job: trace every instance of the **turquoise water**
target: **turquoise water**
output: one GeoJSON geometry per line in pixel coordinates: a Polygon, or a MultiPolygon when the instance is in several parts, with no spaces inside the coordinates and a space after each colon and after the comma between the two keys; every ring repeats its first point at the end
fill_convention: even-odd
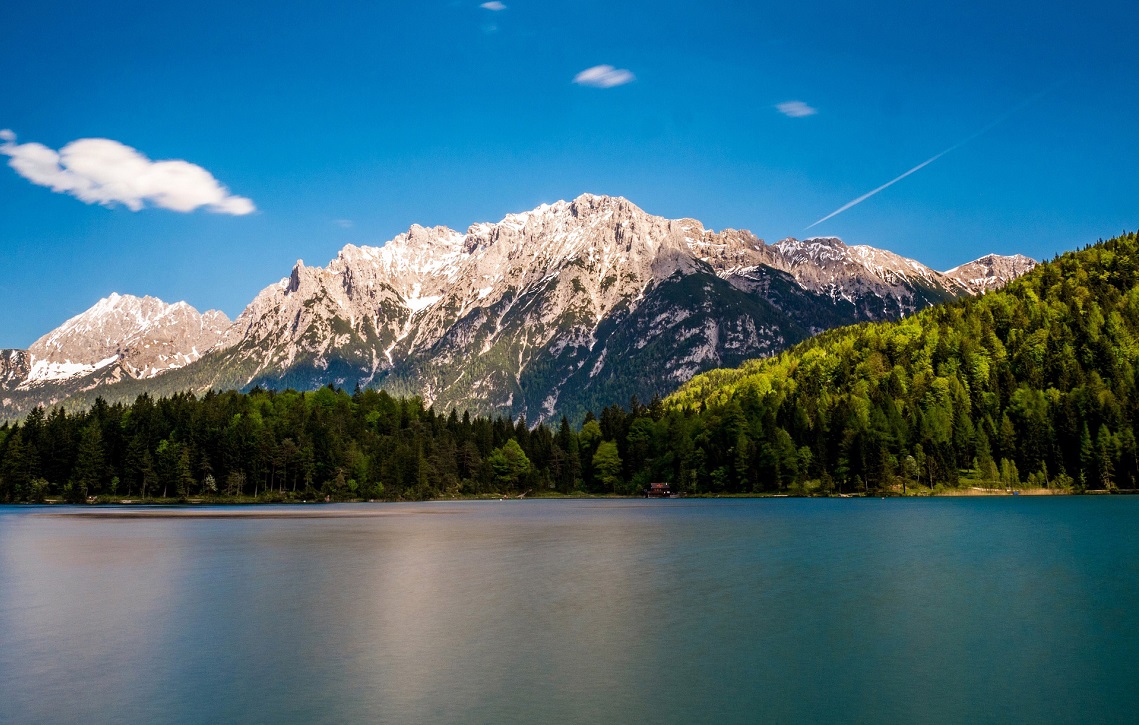
{"type": "MultiPolygon", "coordinates": [[[[306,512],[355,514],[336,518],[106,518],[54,508],[0,508],[0,721],[7,722],[727,722],[1126,722],[1138,712],[1139,497],[921,499],[915,500],[522,501],[303,507],[306,512]]],[[[255,508],[256,513],[297,512],[299,507],[255,508]]]]}

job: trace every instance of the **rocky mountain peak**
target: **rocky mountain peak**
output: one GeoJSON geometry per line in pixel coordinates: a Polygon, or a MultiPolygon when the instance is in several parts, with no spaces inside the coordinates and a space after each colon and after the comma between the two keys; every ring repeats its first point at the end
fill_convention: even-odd
{"type": "Polygon", "coordinates": [[[894,291],[886,293],[893,296],[903,292],[901,288],[919,284],[942,288],[953,285],[939,273],[919,262],[888,251],[865,245],[848,245],[836,237],[815,237],[802,240],[791,238],[783,239],[770,247],[777,253],[774,265],[793,274],[798,282],[808,288],[821,289],[837,286],[852,286],[860,289],[884,285],[894,291]]]}
{"type": "Polygon", "coordinates": [[[772,245],[790,264],[816,264],[822,262],[835,262],[844,260],[848,258],[848,252],[851,248],[838,238],[832,237],[816,237],[800,240],[790,237],[781,240],[772,245]]]}
{"type": "Polygon", "coordinates": [[[288,292],[296,292],[300,289],[301,283],[301,279],[304,269],[304,265],[303,260],[298,259],[295,263],[288,279],[287,288],[288,292]]]}
{"type": "Polygon", "coordinates": [[[648,214],[624,197],[590,194],[586,193],[568,201],[563,200],[548,204],[544,204],[525,212],[509,214],[496,224],[485,223],[472,226],[472,232],[478,234],[494,228],[525,233],[534,236],[551,231],[576,229],[597,229],[621,223],[650,218],[648,214]]]}
{"type": "Polygon", "coordinates": [[[988,254],[973,261],[946,271],[944,275],[962,285],[974,295],[1002,287],[1014,279],[1029,271],[1037,265],[1036,261],[1024,255],[1006,255],[988,254]]]}
{"type": "Polygon", "coordinates": [[[810,237],[800,241],[793,238],[789,238],[782,240],[790,245],[797,243],[804,245],[818,245],[831,248],[838,250],[844,250],[849,247],[843,240],[837,237],[810,237]]]}
{"type": "Polygon", "coordinates": [[[218,341],[230,322],[223,312],[212,310],[203,315],[185,302],[169,304],[151,296],[141,297],[113,293],[84,312],[72,318],[31,345],[28,351],[30,368],[26,383],[31,384],[41,381],[66,379],[88,374],[117,363],[130,377],[149,377],[193,362],[218,341]]]}
{"type": "MultiPolygon", "coordinates": [[[[576,216],[587,216],[601,212],[610,212],[629,215],[636,214],[642,215],[646,213],[627,199],[619,196],[597,195],[586,193],[577,197],[567,204],[569,211],[576,216]]],[[[565,204],[564,201],[557,204],[565,204]]]]}
{"type": "Polygon", "coordinates": [[[357,247],[360,261],[367,264],[377,263],[390,275],[410,274],[422,277],[447,273],[455,264],[463,250],[464,234],[444,226],[428,227],[412,225],[407,232],[398,235],[381,247],[357,247]]]}

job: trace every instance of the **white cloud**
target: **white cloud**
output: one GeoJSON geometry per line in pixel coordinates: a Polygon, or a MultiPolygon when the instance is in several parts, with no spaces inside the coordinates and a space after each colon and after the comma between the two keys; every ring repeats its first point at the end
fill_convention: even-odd
{"type": "Polygon", "coordinates": [[[817,114],[818,110],[801,101],[795,100],[778,103],[775,107],[778,111],[791,118],[797,118],[809,116],[817,114]]]}
{"type": "Polygon", "coordinates": [[[481,8],[493,11],[502,11],[507,9],[507,6],[503,3],[497,0],[493,0],[489,2],[485,2],[480,5],[481,8]]]}
{"type": "Polygon", "coordinates": [[[352,220],[348,219],[337,219],[333,221],[335,225],[343,229],[349,229],[353,228],[354,224],[352,220]]]}
{"type": "Polygon", "coordinates": [[[69,143],[57,152],[39,143],[17,144],[13,131],[0,129],[0,153],[10,157],[8,164],[20,175],[35,184],[48,187],[57,192],[69,194],[87,203],[97,203],[107,206],[121,204],[136,212],[148,204],[180,212],[189,212],[202,207],[216,213],[242,215],[256,211],[253,202],[248,198],[232,195],[204,168],[182,160],[153,161],[135,149],[113,140],[96,138],[80,139],[69,143]]]}
{"type": "Polygon", "coordinates": [[[617,69],[610,65],[598,65],[579,72],[573,79],[574,84],[600,88],[609,88],[626,84],[635,80],[634,74],[626,69],[617,69]]]}

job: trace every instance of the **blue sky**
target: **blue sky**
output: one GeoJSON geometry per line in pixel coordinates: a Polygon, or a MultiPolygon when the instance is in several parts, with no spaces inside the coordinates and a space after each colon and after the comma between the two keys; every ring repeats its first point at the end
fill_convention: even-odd
{"type": "Polygon", "coordinates": [[[111,292],[154,295],[236,315],[260,289],[286,275],[296,259],[323,265],[346,243],[380,244],[414,223],[458,227],[587,192],[624,195],[653,214],[696,217],[712,228],[747,227],[768,241],[817,233],[888,248],[942,269],[992,251],[1043,257],[1139,226],[1139,50],[1134,39],[1139,9],[1126,2],[973,2],[926,4],[901,1],[661,2],[502,0],[503,9],[483,9],[478,1],[93,3],[10,0],[2,12],[6,40],[0,45],[0,128],[14,131],[0,162],[26,161],[23,171],[0,165],[0,347],[21,347],[111,292]],[[871,198],[806,232],[807,226],[1020,107],[995,127],[871,198]],[[81,138],[114,142],[74,147],[75,168],[55,177],[30,163],[81,138]],[[121,175],[149,169],[146,160],[184,160],[141,185],[121,175]]]}

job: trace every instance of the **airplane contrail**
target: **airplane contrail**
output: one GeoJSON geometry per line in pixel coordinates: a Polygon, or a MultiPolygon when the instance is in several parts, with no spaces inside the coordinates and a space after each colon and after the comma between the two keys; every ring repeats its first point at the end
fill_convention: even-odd
{"type": "Polygon", "coordinates": [[[926,166],[953,150],[956,146],[941,152],[886,183],[855,199],[846,204],[824,217],[809,225],[804,229],[809,229],[836,216],[841,213],[853,207],[926,166]]]}
{"type": "Polygon", "coordinates": [[[893,179],[842,206],[836,210],[806,227],[805,231],[828,220],[857,205],[953,151],[974,140],[1006,120],[1011,116],[1025,107],[1038,100],[1053,90],[1066,79],[1061,79],[1057,83],[1027,99],[1008,111],[1002,114],[979,130],[893,179]]]}

